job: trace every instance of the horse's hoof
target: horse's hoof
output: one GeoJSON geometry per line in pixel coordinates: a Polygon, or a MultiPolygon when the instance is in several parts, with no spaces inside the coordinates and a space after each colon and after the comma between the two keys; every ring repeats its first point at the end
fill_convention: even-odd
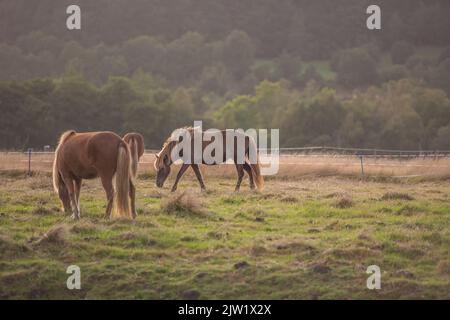
{"type": "Polygon", "coordinates": [[[81,218],[77,215],[73,215],[70,217],[74,220],[78,220],[81,218]]]}

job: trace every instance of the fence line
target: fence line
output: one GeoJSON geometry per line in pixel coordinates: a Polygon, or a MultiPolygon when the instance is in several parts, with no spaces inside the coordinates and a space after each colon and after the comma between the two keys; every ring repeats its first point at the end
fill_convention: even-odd
{"type": "MultiPolygon", "coordinates": [[[[284,151],[286,155],[291,154],[296,151],[300,153],[306,154],[311,151],[322,152],[318,154],[328,154],[333,151],[339,154],[345,154],[363,155],[367,156],[372,155],[381,156],[385,155],[394,156],[406,156],[410,155],[423,156],[425,155],[450,156],[450,150],[407,150],[385,149],[354,148],[331,147],[320,146],[314,147],[292,147],[270,148],[257,148],[261,151],[274,151],[278,150],[281,155],[284,151]]],[[[54,154],[54,151],[36,151],[29,149],[30,150],[19,152],[21,151],[0,151],[0,153],[11,154],[27,154],[31,151],[34,154],[54,154]]],[[[156,149],[146,149],[144,154],[154,154],[160,151],[156,149]]]]}
{"type": "MultiPolygon", "coordinates": [[[[336,147],[300,147],[296,148],[290,147],[289,148],[269,149],[258,149],[261,151],[277,150],[280,158],[285,160],[280,161],[280,165],[315,166],[331,165],[334,166],[360,166],[361,176],[364,176],[364,168],[373,166],[390,167],[413,167],[446,168],[450,168],[450,165],[440,163],[426,164],[408,163],[409,160],[422,159],[439,160],[445,158],[450,158],[450,151],[437,150],[433,151],[427,150],[399,150],[377,149],[342,148],[336,147]],[[313,158],[319,161],[302,161],[292,162],[287,159],[309,159],[313,158]],[[398,160],[400,163],[389,163],[376,161],[377,159],[384,160],[398,160]],[[319,159],[337,159],[333,162],[321,161],[319,159]],[[352,160],[353,157],[354,161],[349,161],[342,163],[338,160],[343,159],[352,160]],[[377,163],[371,163],[365,160],[373,160],[377,163]]],[[[0,151],[0,157],[9,155],[14,156],[23,156],[24,158],[15,159],[15,162],[28,163],[27,168],[28,174],[31,174],[33,169],[33,163],[38,163],[49,164],[54,161],[44,156],[52,157],[55,151],[34,151],[30,149],[24,152],[16,151],[0,151]]],[[[139,163],[146,164],[154,163],[145,159],[145,158],[155,155],[159,150],[146,149],[144,154],[144,160],[139,163]]],[[[262,164],[265,158],[270,158],[270,153],[262,158],[262,164]]]]}
{"type": "MultiPolygon", "coordinates": [[[[282,162],[283,165],[329,165],[331,162],[282,162]]],[[[424,167],[445,168],[450,168],[450,165],[430,165],[408,164],[402,163],[401,166],[404,167],[424,167]]],[[[382,163],[364,163],[363,166],[373,166],[400,167],[396,164],[382,163]]],[[[360,161],[356,161],[353,163],[333,163],[334,166],[360,165],[360,161]]],[[[153,164],[153,162],[145,161],[140,161],[139,164],[153,164]]],[[[42,160],[38,163],[53,163],[53,161],[47,160],[42,160]]],[[[28,162],[28,160],[19,160],[22,162],[28,162]]]]}
{"type": "MultiPolygon", "coordinates": [[[[327,153],[317,154],[288,154],[280,153],[278,154],[280,157],[293,158],[321,158],[325,157],[330,158],[348,158],[353,156],[358,157],[362,156],[365,158],[427,158],[450,158],[450,154],[444,154],[412,155],[385,154],[372,155],[370,154],[365,155],[363,154],[331,154],[327,153]]],[[[33,152],[30,153],[26,152],[0,152],[0,156],[14,155],[25,156],[30,154],[35,155],[49,155],[53,156],[55,152],[45,152],[47,153],[33,152]]],[[[156,153],[149,153],[145,152],[142,156],[154,156],[156,153]]],[[[270,157],[275,155],[269,154],[263,156],[270,157]]]]}

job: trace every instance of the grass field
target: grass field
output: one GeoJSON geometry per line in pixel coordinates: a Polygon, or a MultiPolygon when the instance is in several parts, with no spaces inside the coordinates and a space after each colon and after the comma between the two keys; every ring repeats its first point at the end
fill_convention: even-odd
{"type": "Polygon", "coordinates": [[[59,203],[51,188],[51,178],[47,172],[27,177],[21,171],[0,173],[0,299],[97,299],[101,298],[174,299],[269,299],[332,299],[429,298],[450,299],[450,181],[437,179],[427,180],[382,178],[363,181],[353,178],[332,176],[324,177],[314,176],[268,179],[262,193],[248,191],[246,182],[239,194],[234,193],[234,178],[210,176],[205,169],[208,192],[201,193],[191,174],[184,177],[176,195],[170,195],[169,188],[173,176],[163,190],[155,188],[153,177],[142,174],[138,182],[138,217],[136,223],[104,220],[105,200],[99,181],[84,182],[81,198],[82,219],[76,223],[59,211],[59,203]],[[366,267],[377,264],[382,270],[381,290],[367,290],[366,285],[366,267]],[[68,290],[66,268],[74,264],[81,268],[81,290],[68,290]]]}

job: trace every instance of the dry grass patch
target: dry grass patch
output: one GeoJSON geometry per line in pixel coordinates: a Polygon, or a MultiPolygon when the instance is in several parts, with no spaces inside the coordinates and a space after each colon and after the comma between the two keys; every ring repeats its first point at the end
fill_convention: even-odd
{"type": "Polygon", "coordinates": [[[31,243],[35,246],[45,245],[49,244],[58,245],[62,245],[66,244],[66,239],[69,232],[69,228],[65,225],[59,225],[52,228],[40,237],[31,243]]]}
{"type": "Polygon", "coordinates": [[[352,197],[349,194],[345,193],[340,193],[335,196],[335,201],[333,205],[335,207],[341,209],[349,208],[353,206],[354,204],[352,197]]]}
{"type": "Polygon", "coordinates": [[[379,199],[384,201],[389,200],[405,200],[409,201],[414,200],[414,197],[413,197],[406,193],[394,192],[387,192],[379,199]]]}
{"type": "Polygon", "coordinates": [[[280,201],[286,203],[297,203],[299,200],[295,197],[291,196],[288,196],[281,198],[280,201]]]}
{"type": "Polygon", "coordinates": [[[446,275],[450,275],[450,262],[445,260],[443,260],[439,262],[437,266],[437,271],[441,274],[446,275]]]}
{"type": "Polygon", "coordinates": [[[249,253],[253,256],[261,256],[267,253],[267,249],[263,246],[259,245],[255,245],[249,249],[249,253]]]}
{"type": "Polygon", "coordinates": [[[186,214],[196,216],[205,216],[206,212],[201,201],[196,197],[184,191],[184,192],[172,195],[162,201],[161,202],[161,211],[171,214],[186,214]]]}
{"type": "Polygon", "coordinates": [[[33,179],[33,181],[29,183],[29,186],[31,190],[38,190],[47,189],[51,188],[52,184],[50,178],[44,175],[38,175],[37,177],[33,179]]]}
{"type": "Polygon", "coordinates": [[[213,231],[211,231],[207,233],[206,238],[210,239],[219,240],[227,240],[229,237],[229,233],[227,232],[213,231]]]}

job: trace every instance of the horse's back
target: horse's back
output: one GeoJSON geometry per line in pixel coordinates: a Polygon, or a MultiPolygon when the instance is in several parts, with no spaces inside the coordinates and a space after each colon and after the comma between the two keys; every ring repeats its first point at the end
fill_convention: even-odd
{"type": "Polygon", "coordinates": [[[124,143],[120,136],[112,132],[106,131],[104,132],[99,132],[93,135],[89,138],[88,145],[88,154],[89,158],[94,166],[100,169],[105,169],[109,168],[115,170],[117,161],[118,151],[119,146],[124,143]]]}
{"type": "Polygon", "coordinates": [[[61,152],[60,157],[63,164],[75,176],[86,179],[95,178],[99,171],[114,173],[116,169],[118,149],[119,145],[124,142],[117,134],[107,131],[102,132],[91,132],[77,133],[71,136],[61,147],[61,152]]]}

